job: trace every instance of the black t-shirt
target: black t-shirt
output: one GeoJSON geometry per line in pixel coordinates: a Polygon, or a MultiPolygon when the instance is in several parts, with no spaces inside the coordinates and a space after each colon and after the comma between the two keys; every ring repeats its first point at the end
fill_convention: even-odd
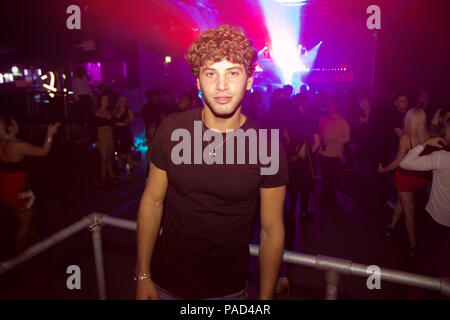
{"type": "MultiPolygon", "coordinates": [[[[245,287],[247,280],[251,223],[256,206],[260,188],[278,187],[287,184],[288,180],[287,160],[283,149],[279,146],[279,169],[275,175],[260,175],[260,168],[270,165],[249,164],[247,155],[245,164],[236,164],[236,153],[237,143],[235,143],[235,164],[206,164],[203,159],[201,164],[194,164],[194,121],[201,124],[201,108],[171,115],[163,121],[156,133],[150,149],[152,162],[157,167],[168,172],[168,189],[166,194],[162,232],[157,239],[152,259],[151,270],[154,282],[175,295],[187,299],[200,299],[223,296],[240,291],[245,287]],[[185,129],[190,135],[191,152],[190,156],[191,164],[174,164],[172,153],[179,141],[170,141],[175,129],[185,129]]],[[[241,129],[258,129],[256,123],[247,118],[241,129]]],[[[211,149],[207,141],[203,141],[202,148],[206,153],[211,149]]],[[[245,148],[248,156],[249,143],[247,138],[245,148]]],[[[225,163],[227,151],[224,147],[223,158],[225,163]]],[[[205,130],[204,124],[199,126],[205,130]]],[[[225,146],[225,142],[217,151],[225,146]]],[[[267,140],[270,141],[270,132],[267,140]]]]}

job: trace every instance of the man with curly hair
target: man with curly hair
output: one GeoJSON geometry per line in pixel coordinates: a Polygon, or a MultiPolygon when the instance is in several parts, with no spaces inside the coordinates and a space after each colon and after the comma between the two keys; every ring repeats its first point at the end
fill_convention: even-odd
{"type": "MultiPolygon", "coordinates": [[[[158,129],[151,145],[151,161],[148,181],[141,200],[138,216],[137,255],[136,275],[137,285],[136,299],[242,299],[246,296],[249,255],[249,243],[254,211],[260,198],[261,229],[259,258],[260,264],[260,299],[271,299],[278,275],[284,244],[283,207],[285,195],[285,186],[288,181],[286,156],[277,143],[270,145],[270,154],[279,156],[277,170],[270,174],[264,175],[261,170],[268,163],[229,163],[240,149],[228,150],[228,143],[238,130],[258,130],[258,126],[241,112],[243,95],[252,87],[256,55],[251,43],[242,31],[234,27],[220,26],[203,33],[191,46],[186,56],[204,98],[204,104],[201,108],[174,114],[165,119],[158,129]],[[184,162],[174,162],[174,154],[177,146],[184,142],[188,148],[182,151],[184,162]],[[211,145],[206,132],[213,132],[223,143],[211,145]],[[217,161],[219,156],[227,153],[227,164],[217,161]],[[201,142],[191,141],[190,136],[200,136],[201,142]],[[184,136],[182,142],[176,143],[180,136],[184,136]],[[203,158],[207,163],[197,162],[203,158]]],[[[251,153],[248,140],[245,149],[251,153]]]]}

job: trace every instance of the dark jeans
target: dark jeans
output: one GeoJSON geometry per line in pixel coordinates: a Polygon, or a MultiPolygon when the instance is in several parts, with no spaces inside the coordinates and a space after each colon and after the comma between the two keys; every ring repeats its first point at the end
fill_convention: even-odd
{"type": "Polygon", "coordinates": [[[308,190],[303,190],[298,186],[293,186],[289,185],[288,184],[287,189],[290,199],[291,207],[290,205],[289,211],[290,211],[294,214],[296,213],[295,212],[297,201],[300,194],[300,212],[303,213],[308,212],[309,201],[311,192],[308,190]]]}
{"type": "Polygon", "coordinates": [[[364,124],[361,124],[358,131],[359,131],[358,139],[357,144],[357,151],[361,159],[367,159],[368,155],[369,146],[368,145],[368,135],[369,131],[368,129],[368,125],[364,124]]]}
{"type": "Polygon", "coordinates": [[[353,153],[351,149],[351,145],[352,141],[349,141],[351,142],[345,144],[344,147],[344,154],[346,162],[345,165],[346,167],[353,168],[354,166],[354,164],[353,153]]]}
{"type": "Polygon", "coordinates": [[[326,157],[319,154],[319,159],[320,165],[322,172],[322,193],[323,197],[327,200],[334,200],[336,196],[336,191],[338,187],[338,182],[340,163],[341,162],[340,157],[326,157]]]}

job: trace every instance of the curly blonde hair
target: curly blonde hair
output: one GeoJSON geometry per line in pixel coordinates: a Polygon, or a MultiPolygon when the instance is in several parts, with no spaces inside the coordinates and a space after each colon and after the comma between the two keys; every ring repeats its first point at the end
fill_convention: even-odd
{"type": "Polygon", "coordinates": [[[221,25],[214,29],[210,29],[200,35],[200,36],[190,47],[185,57],[189,64],[192,72],[197,79],[199,76],[201,67],[221,61],[225,59],[231,63],[240,64],[244,66],[247,76],[252,76],[255,69],[255,62],[257,57],[257,53],[253,48],[251,42],[240,28],[227,25],[221,25]]]}

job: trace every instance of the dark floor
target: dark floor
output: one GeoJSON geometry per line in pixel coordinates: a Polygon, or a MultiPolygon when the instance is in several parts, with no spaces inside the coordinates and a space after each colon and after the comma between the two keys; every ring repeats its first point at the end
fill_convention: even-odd
{"type": "MultiPolygon", "coordinates": [[[[296,219],[297,227],[295,251],[313,255],[319,254],[351,260],[356,263],[371,265],[375,264],[381,267],[409,271],[411,266],[407,256],[408,241],[403,224],[389,241],[384,237],[384,229],[391,216],[391,212],[378,197],[381,187],[375,171],[359,164],[352,172],[343,171],[341,175],[341,187],[338,193],[339,205],[330,208],[315,202],[320,193],[320,182],[316,186],[316,191],[310,202],[310,211],[315,213],[314,219],[300,222],[296,219]]],[[[132,180],[122,179],[118,185],[109,185],[102,189],[97,186],[97,153],[88,146],[72,144],[60,148],[45,159],[34,159],[30,162],[32,184],[37,197],[35,212],[40,235],[44,238],[73,223],[91,212],[99,212],[135,221],[146,176],[146,164],[142,157],[136,156],[136,175],[132,180]]],[[[86,230],[79,233],[0,277],[0,299],[98,299],[95,270],[90,232],[86,230]],[[81,269],[81,290],[68,290],[66,286],[67,277],[66,270],[69,265],[78,265],[81,269]]],[[[135,287],[132,277],[135,265],[135,232],[105,226],[102,233],[107,283],[107,295],[109,299],[133,299],[135,287]]],[[[338,299],[406,299],[409,287],[383,282],[381,290],[367,290],[365,277],[341,276],[338,299]]],[[[309,268],[295,266],[294,270],[295,280],[291,285],[291,295],[281,294],[278,299],[323,299],[325,294],[325,272],[309,268]]],[[[3,207],[1,215],[3,222],[0,227],[0,261],[11,255],[11,239],[15,226],[13,215],[3,207]]],[[[249,298],[257,298],[258,284],[258,260],[253,257],[249,266],[249,298]]],[[[421,228],[424,201],[419,197],[417,201],[417,233],[418,244],[427,231],[421,228]]],[[[255,223],[252,243],[258,243],[259,226],[255,223]]]]}

